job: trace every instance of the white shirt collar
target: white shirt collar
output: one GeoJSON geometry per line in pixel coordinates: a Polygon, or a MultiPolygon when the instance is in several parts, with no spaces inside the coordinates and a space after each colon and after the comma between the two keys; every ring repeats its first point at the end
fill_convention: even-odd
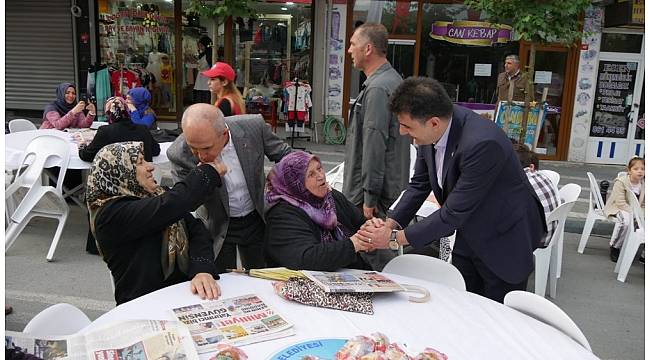
{"type": "Polygon", "coordinates": [[[450,117],[449,123],[445,131],[442,136],[433,146],[437,149],[435,150],[445,149],[447,144],[449,134],[452,122],[452,118],[450,117]]]}

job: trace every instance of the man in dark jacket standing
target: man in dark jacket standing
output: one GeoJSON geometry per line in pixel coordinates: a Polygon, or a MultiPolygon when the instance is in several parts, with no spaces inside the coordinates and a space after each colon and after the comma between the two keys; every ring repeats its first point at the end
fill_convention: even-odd
{"type": "Polygon", "coordinates": [[[546,232],[545,215],[541,204],[522,169],[511,143],[503,131],[492,122],[465,108],[454,106],[442,86],[435,80],[423,77],[406,79],[396,90],[391,100],[391,110],[397,114],[401,133],[410,135],[419,146],[414,175],[401,200],[383,226],[366,225],[359,233],[377,248],[394,248],[408,244],[420,248],[439,238],[456,233],[452,262],[462,273],[468,290],[500,302],[510,290],[526,290],[527,280],[534,268],[533,252],[546,232]],[[407,227],[409,222],[432,190],[441,205],[439,210],[423,220],[407,227]]]}

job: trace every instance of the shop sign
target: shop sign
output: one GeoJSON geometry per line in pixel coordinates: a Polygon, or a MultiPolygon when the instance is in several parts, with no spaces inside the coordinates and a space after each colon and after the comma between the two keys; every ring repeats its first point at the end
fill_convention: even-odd
{"type": "Polygon", "coordinates": [[[148,11],[133,9],[129,9],[127,10],[123,10],[116,13],[108,15],[105,20],[112,21],[123,18],[142,19],[149,18],[156,21],[160,23],[167,23],[168,19],[164,16],[159,15],[154,12],[153,13],[148,11]]]}
{"type": "Polygon", "coordinates": [[[132,25],[118,25],[112,24],[106,26],[107,31],[115,33],[115,32],[126,33],[136,33],[140,35],[147,33],[169,33],[169,26],[154,26],[132,25]]]}
{"type": "Polygon", "coordinates": [[[496,43],[505,43],[511,40],[512,28],[507,25],[473,21],[456,21],[452,22],[446,21],[435,21],[432,25],[430,37],[434,39],[446,41],[458,44],[480,46],[490,46],[496,43]]]}
{"type": "Polygon", "coordinates": [[[600,61],[598,69],[598,77],[594,102],[593,115],[590,131],[590,136],[598,137],[621,138],[626,138],[629,124],[631,122],[632,110],[632,100],[636,78],[637,66],[637,62],[611,61],[600,61]]]}

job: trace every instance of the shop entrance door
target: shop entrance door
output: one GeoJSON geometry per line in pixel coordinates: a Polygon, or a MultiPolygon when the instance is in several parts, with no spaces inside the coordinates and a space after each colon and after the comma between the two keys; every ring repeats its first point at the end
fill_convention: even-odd
{"type": "Polygon", "coordinates": [[[645,152],[644,131],[645,126],[644,93],[644,67],[643,46],[642,44],[640,54],[608,52],[601,52],[599,58],[596,91],[587,147],[586,161],[592,163],[619,164],[626,164],[632,156],[644,156],[645,152]]]}
{"type": "MultiPolygon", "coordinates": [[[[541,159],[552,160],[562,160],[566,159],[570,134],[572,107],[575,88],[575,69],[577,65],[576,49],[557,45],[536,45],[535,72],[539,82],[534,84],[534,101],[540,101],[545,88],[549,88],[546,100],[548,104],[548,111],[540,132],[535,152],[539,154],[541,159]]],[[[530,44],[524,43],[521,48],[520,53],[522,72],[529,60],[530,52],[530,44]]]]}
{"type": "Polygon", "coordinates": [[[405,79],[414,74],[415,44],[415,40],[397,39],[389,39],[388,42],[387,59],[396,71],[405,79]]]}

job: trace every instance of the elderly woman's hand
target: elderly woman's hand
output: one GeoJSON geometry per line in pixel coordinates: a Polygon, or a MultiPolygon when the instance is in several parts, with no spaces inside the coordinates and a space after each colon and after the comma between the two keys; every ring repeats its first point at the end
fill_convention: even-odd
{"type": "Polygon", "coordinates": [[[199,163],[199,165],[206,164],[210,165],[217,171],[219,175],[223,177],[228,171],[228,167],[217,157],[213,162],[208,162],[202,163],[204,162],[199,163]]]}
{"type": "Polygon", "coordinates": [[[372,243],[370,243],[365,239],[363,239],[358,233],[351,236],[350,239],[352,242],[354,246],[355,250],[355,252],[365,252],[373,250],[372,245],[372,243]]]}
{"type": "Polygon", "coordinates": [[[197,294],[203,300],[209,300],[218,299],[221,294],[219,285],[212,275],[208,273],[197,273],[191,281],[191,290],[193,294],[197,294]]]}

